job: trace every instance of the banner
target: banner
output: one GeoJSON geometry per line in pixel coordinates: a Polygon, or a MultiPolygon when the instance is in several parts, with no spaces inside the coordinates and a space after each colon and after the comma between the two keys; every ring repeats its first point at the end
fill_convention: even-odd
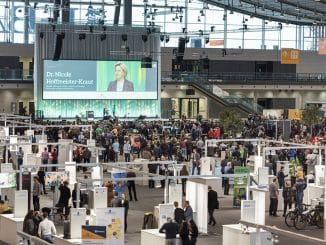
{"type": "Polygon", "coordinates": [[[97,208],[96,211],[96,224],[101,226],[105,226],[106,228],[106,243],[104,244],[111,245],[124,245],[124,208],[97,208]]]}
{"type": "Polygon", "coordinates": [[[288,119],[291,120],[302,120],[302,116],[303,110],[295,109],[289,109],[288,112],[288,119]]]}
{"type": "Polygon", "coordinates": [[[299,64],[300,62],[300,50],[296,49],[286,48],[282,48],[281,53],[281,64],[299,64]]]}
{"type": "Polygon", "coordinates": [[[81,236],[82,240],[82,244],[90,244],[105,245],[106,243],[106,226],[82,226],[82,232],[81,236]]]}
{"type": "Polygon", "coordinates": [[[69,172],[65,172],[67,171],[63,172],[46,172],[45,177],[45,185],[48,186],[58,186],[65,181],[69,181],[69,172]]]}
{"type": "Polygon", "coordinates": [[[118,194],[118,197],[121,198],[122,193],[126,192],[126,181],[118,180],[114,180],[117,178],[125,178],[127,177],[127,173],[123,170],[117,169],[112,169],[112,174],[114,182],[114,192],[115,190],[118,194]]]}
{"type": "Polygon", "coordinates": [[[326,38],[321,38],[319,39],[318,54],[322,55],[325,55],[326,53],[326,38]]]}
{"type": "Polygon", "coordinates": [[[247,174],[247,176],[238,177],[234,177],[234,182],[233,201],[233,206],[236,207],[240,207],[241,205],[241,200],[245,200],[246,198],[246,188],[249,182],[249,174],[250,172],[248,168],[246,167],[235,166],[234,169],[234,174],[247,174]]]}
{"type": "Polygon", "coordinates": [[[16,173],[14,172],[10,173],[0,173],[0,189],[3,188],[7,188],[16,187],[16,173]]]}
{"type": "Polygon", "coordinates": [[[224,40],[210,40],[209,42],[209,46],[224,46],[224,40]]]}
{"type": "Polygon", "coordinates": [[[172,204],[159,204],[159,221],[158,228],[161,228],[163,224],[167,222],[167,218],[171,218],[174,219],[174,205],[172,204]]]}

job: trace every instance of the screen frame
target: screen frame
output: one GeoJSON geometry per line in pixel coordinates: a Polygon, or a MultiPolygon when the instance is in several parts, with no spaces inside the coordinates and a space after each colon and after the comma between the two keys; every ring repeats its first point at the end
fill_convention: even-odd
{"type": "MultiPolygon", "coordinates": [[[[153,59],[151,64],[156,63],[157,68],[156,79],[156,88],[157,86],[156,94],[156,98],[144,98],[140,99],[138,98],[132,99],[134,98],[126,99],[112,99],[104,98],[90,99],[86,99],[80,98],[82,99],[75,98],[55,99],[48,99],[44,98],[44,72],[45,74],[44,66],[44,62],[47,61],[54,61],[51,59],[42,59],[42,96],[42,100],[50,101],[53,100],[77,100],[75,101],[84,100],[102,100],[100,101],[109,100],[131,100],[135,101],[140,100],[158,100],[159,98],[159,72],[158,68],[159,61],[153,59]]],[[[61,59],[57,61],[63,60],[61,61],[106,61],[125,62],[140,62],[141,64],[141,60],[137,59],[133,60],[123,60],[111,59],[107,60],[97,59],[96,60],[92,59],[61,59]]],[[[147,68],[141,68],[144,69],[149,69],[147,68]]]]}

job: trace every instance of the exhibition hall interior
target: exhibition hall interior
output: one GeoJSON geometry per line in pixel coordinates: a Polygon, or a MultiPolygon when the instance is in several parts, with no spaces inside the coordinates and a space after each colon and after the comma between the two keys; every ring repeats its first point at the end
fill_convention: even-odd
{"type": "Polygon", "coordinates": [[[324,209],[326,182],[326,89],[326,0],[142,0],[0,0],[0,244],[9,245],[85,244],[140,245],[258,245],[289,244],[306,245],[326,244],[325,214],[324,209]]]}

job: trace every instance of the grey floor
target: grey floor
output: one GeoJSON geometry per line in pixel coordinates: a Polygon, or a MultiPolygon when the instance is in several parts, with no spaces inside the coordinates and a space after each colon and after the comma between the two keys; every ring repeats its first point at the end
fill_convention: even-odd
{"type": "MultiPolygon", "coordinates": [[[[138,202],[130,202],[130,209],[128,215],[128,231],[125,235],[125,243],[132,245],[140,245],[140,232],[143,220],[144,212],[153,211],[153,207],[163,201],[163,189],[150,189],[145,186],[137,186],[138,202]]],[[[227,224],[235,224],[239,222],[240,216],[240,210],[236,209],[231,206],[232,201],[232,196],[222,196],[220,199],[220,209],[215,211],[215,216],[217,220],[216,227],[209,226],[208,231],[209,229],[208,235],[200,235],[197,244],[202,245],[218,244],[222,245],[222,225],[227,224]]],[[[285,245],[295,244],[296,245],[325,244],[306,240],[294,235],[280,235],[278,244],[285,245]]],[[[282,216],[278,217],[270,217],[266,214],[266,224],[295,232],[299,232],[293,228],[287,228],[284,222],[284,218],[282,216]]],[[[323,230],[312,227],[308,227],[307,230],[301,231],[300,232],[302,234],[323,239],[323,230]]],[[[51,194],[49,194],[41,197],[41,206],[48,206],[52,204],[51,194]]],[[[62,227],[58,225],[58,231],[62,233],[62,227]]]]}

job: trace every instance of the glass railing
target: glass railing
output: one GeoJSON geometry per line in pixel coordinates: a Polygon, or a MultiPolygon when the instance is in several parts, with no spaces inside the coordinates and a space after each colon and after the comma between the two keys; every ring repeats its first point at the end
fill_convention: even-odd
{"type": "Polygon", "coordinates": [[[0,69],[0,80],[11,81],[21,80],[26,81],[33,81],[33,72],[29,70],[17,69],[0,69]]]}
{"type": "Polygon", "coordinates": [[[255,81],[266,81],[285,82],[289,82],[293,83],[300,82],[326,82],[326,73],[265,73],[245,72],[223,73],[210,73],[184,72],[162,72],[162,81],[173,81],[177,80],[187,82],[185,81],[202,80],[206,80],[210,82],[221,82],[219,83],[227,82],[229,83],[233,81],[239,82],[240,81],[246,82],[255,81]]]}

